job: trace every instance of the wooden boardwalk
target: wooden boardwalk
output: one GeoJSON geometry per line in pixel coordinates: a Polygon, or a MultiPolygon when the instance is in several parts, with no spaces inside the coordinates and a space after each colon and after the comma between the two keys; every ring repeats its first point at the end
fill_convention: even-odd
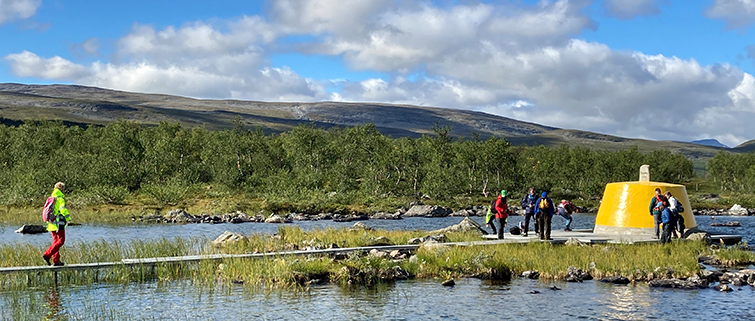
{"type": "MultiPolygon", "coordinates": [[[[118,262],[109,262],[70,264],[62,266],[33,266],[11,267],[0,267],[0,274],[23,272],[54,272],[72,270],[78,270],[101,269],[128,266],[153,266],[157,264],[197,262],[202,261],[213,261],[229,259],[250,259],[294,255],[314,255],[347,253],[361,251],[365,252],[374,249],[383,251],[404,250],[416,250],[420,245],[406,245],[374,246],[360,247],[289,251],[246,254],[219,254],[131,259],[124,259],[118,262]]],[[[552,231],[551,238],[554,240],[540,241],[534,232],[527,237],[505,233],[504,239],[498,240],[495,235],[484,235],[482,241],[441,243],[445,246],[474,246],[500,244],[520,244],[532,242],[548,242],[554,244],[564,244],[570,239],[575,239],[581,243],[590,244],[623,244],[656,243],[660,241],[645,235],[606,235],[593,233],[592,230],[575,230],[570,232],[562,231],[552,231]]],[[[712,235],[711,237],[714,242],[733,244],[741,241],[742,235],[712,235]]]]}

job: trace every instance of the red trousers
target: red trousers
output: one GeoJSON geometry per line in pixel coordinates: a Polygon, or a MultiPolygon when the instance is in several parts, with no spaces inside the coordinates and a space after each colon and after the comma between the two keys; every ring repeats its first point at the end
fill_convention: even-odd
{"type": "Polygon", "coordinates": [[[53,241],[52,245],[44,252],[44,256],[51,258],[53,263],[59,263],[60,261],[59,249],[64,245],[65,241],[65,229],[61,228],[58,232],[51,232],[53,241]]]}

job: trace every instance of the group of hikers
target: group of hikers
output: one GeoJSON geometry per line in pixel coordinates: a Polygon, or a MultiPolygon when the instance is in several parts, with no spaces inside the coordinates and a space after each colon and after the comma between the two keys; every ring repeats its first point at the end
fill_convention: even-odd
{"type": "Polygon", "coordinates": [[[650,213],[654,218],[654,234],[653,238],[658,239],[659,237],[662,244],[671,242],[671,238],[681,238],[685,228],[684,219],[681,214],[684,210],[682,203],[668,191],[663,194],[660,188],[655,188],[655,194],[650,202],[649,209],[650,213]]]}
{"type": "MultiPolygon", "coordinates": [[[[524,222],[520,224],[518,228],[521,232],[522,237],[528,237],[530,218],[534,219],[534,228],[536,232],[541,240],[552,240],[551,235],[551,229],[552,217],[557,214],[565,219],[565,224],[564,231],[571,231],[572,214],[578,211],[578,208],[568,200],[561,200],[557,208],[544,190],[538,198],[534,188],[529,188],[528,192],[521,201],[520,204],[525,212],[524,222]]],[[[491,228],[494,234],[497,234],[498,239],[504,239],[504,228],[507,219],[510,213],[507,203],[507,190],[502,190],[498,197],[494,200],[489,209],[485,220],[486,226],[491,228]]]]}

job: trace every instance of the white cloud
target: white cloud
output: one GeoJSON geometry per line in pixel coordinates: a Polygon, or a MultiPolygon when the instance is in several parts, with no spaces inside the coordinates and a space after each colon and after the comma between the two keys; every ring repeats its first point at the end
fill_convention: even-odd
{"type": "MultiPolygon", "coordinates": [[[[276,1],[271,4],[270,19],[254,16],[211,23],[199,21],[160,29],[140,24],[116,41],[112,60],[81,64],[60,57],[42,58],[28,51],[4,57],[16,76],[59,80],[117,89],[175,94],[196,97],[288,101],[311,101],[322,100],[386,102],[480,110],[552,126],[588,130],[623,136],[679,140],[712,137],[732,146],[753,136],[747,129],[755,119],[755,81],[752,76],[731,65],[700,65],[696,60],[615,50],[605,45],[576,38],[585,30],[596,29],[596,24],[585,12],[590,4],[586,1],[544,0],[534,5],[484,4],[477,3],[435,7],[430,2],[362,1],[276,1]],[[390,77],[353,81],[312,80],[301,77],[296,70],[272,67],[268,59],[282,48],[342,57],[352,68],[387,72],[390,77]],[[290,46],[290,36],[303,36],[307,40],[290,46]],[[337,83],[338,91],[328,93],[325,88],[327,82],[337,83]]],[[[660,1],[642,1],[634,5],[656,4],[660,1]]]]}
{"type": "Polygon", "coordinates": [[[660,8],[661,0],[605,0],[602,4],[603,10],[609,15],[621,19],[631,19],[638,16],[653,15],[660,13],[660,8]]]}
{"type": "Polygon", "coordinates": [[[726,21],[729,28],[739,28],[747,26],[755,22],[755,0],[717,0],[705,11],[706,17],[717,19],[722,19],[726,21]]]}
{"type": "Polygon", "coordinates": [[[34,15],[41,4],[41,0],[0,0],[0,24],[2,24],[16,20],[29,18],[34,15]]]}

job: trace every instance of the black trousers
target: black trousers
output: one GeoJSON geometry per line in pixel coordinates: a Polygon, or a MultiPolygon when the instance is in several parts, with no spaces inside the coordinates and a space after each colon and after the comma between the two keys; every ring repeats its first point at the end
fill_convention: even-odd
{"type": "Polygon", "coordinates": [[[526,213],[525,215],[524,224],[524,229],[523,233],[528,233],[529,229],[529,226],[530,218],[532,218],[534,223],[534,228],[536,232],[539,232],[537,219],[534,214],[534,212],[530,213],[526,213]]]}
{"type": "Polygon", "coordinates": [[[686,228],[685,226],[684,217],[680,214],[678,214],[676,228],[677,226],[677,231],[682,235],[683,235],[686,228]]]}
{"type": "Polygon", "coordinates": [[[673,223],[668,223],[670,224],[664,224],[662,228],[663,232],[660,239],[661,243],[661,244],[670,243],[671,241],[671,236],[674,231],[675,227],[673,223]]]}
{"type": "Polygon", "coordinates": [[[497,218],[494,220],[498,222],[497,238],[499,239],[503,239],[504,238],[504,234],[505,218],[497,218]]]}
{"type": "Polygon", "coordinates": [[[542,240],[550,239],[551,230],[551,226],[552,216],[545,212],[541,212],[537,217],[539,232],[539,238],[542,240]]]}

